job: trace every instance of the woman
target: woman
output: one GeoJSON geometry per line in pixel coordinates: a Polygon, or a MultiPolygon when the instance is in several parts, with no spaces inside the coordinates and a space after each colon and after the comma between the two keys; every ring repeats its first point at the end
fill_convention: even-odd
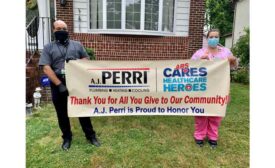
{"type": "MultiPolygon", "coordinates": [[[[236,67],[237,65],[237,59],[233,55],[229,49],[221,46],[219,46],[219,40],[220,34],[218,29],[212,29],[207,33],[208,46],[204,48],[200,49],[194,53],[191,59],[193,60],[204,59],[211,60],[216,58],[221,59],[228,59],[231,68],[236,67]]],[[[212,148],[213,148],[217,147],[218,133],[218,129],[222,120],[222,117],[210,116],[212,117],[202,116],[195,116],[195,127],[194,136],[196,144],[197,144],[201,147],[203,146],[205,137],[207,136],[208,140],[208,142],[212,148]]]]}

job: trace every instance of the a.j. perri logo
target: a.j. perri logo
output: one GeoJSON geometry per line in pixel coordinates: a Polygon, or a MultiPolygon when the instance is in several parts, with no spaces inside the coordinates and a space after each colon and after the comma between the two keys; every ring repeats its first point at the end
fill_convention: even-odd
{"type": "Polygon", "coordinates": [[[89,86],[90,90],[90,91],[113,92],[149,92],[148,78],[148,74],[150,70],[150,68],[94,68],[88,70],[96,71],[97,75],[97,78],[91,78],[89,86]]]}
{"type": "Polygon", "coordinates": [[[163,70],[163,77],[164,75],[163,82],[163,91],[166,92],[179,92],[188,91],[186,92],[195,91],[206,91],[207,87],[207,68],[205,67],[190,67],[188,62],[184,64],[179,64],[174,68],[172,68],[168,67],[163,70]]]}

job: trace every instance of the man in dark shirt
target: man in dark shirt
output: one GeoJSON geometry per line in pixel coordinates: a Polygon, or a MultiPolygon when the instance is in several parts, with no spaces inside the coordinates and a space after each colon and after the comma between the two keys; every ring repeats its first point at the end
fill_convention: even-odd
{"type": "MultiPolygon", "coordinates": [[[[68,117],[67,111],[68,91],[66,87],[64,66],[66,61],[80,59],[89,59],[88,55],[83,47],[80,42],[74,41],[69,39],[68,33],[67,26],[65,22],[60,20],[54,22],[53,30],[55,37],[55,41],[45,45],[41,56],[39,61],[39,65],[43,67],[43,72],[49,77],[51,86],[52,95],[52,99],[57,115],[59,126],[63,134],[62,137],[63,138],[62,149],[67,150],[71,147],[72,135],[69,118],[68,117]]],[[[82,129],[85,134],[86,138],[94,145],[98,147],[100,144],[96,138],[96,135],[89,117],[80,117],[79,119],[82,129]]]]}

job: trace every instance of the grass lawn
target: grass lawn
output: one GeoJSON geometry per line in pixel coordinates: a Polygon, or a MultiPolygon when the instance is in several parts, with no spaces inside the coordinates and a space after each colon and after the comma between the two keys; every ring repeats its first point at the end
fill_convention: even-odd
{"type": "Polygon", "coordinates": [[[231,102],[228,107],[227,114],[223,121],[219,131],[220,135],[218,148],[213,150],[206,144],[202,149],[196,146],[193,139],[194,123],[193,117],[158,116],[139,116],[107,117],[97,117],[92,120],[95,129],[102,146],[97,148],[87,142],[77,119],[72,117],[71,122],[73,136],[72,146],[68,152],[62,151],[61,146],[62,141],[61,132],[58,127],[56,115],[53,106],[50,104],[46,105],[40,110],[36,112],[26,120],[26,152],[27,156],[26,161],[27,168],[73,168],[96,167],[102,168],[117,167],[143,167],[147,168],[156,167],[178,167],[182,168],[189,167],[209,168],[223,167],[234,168],[249,167],[249,86],[235,83],[231,85],[231,102]]]}

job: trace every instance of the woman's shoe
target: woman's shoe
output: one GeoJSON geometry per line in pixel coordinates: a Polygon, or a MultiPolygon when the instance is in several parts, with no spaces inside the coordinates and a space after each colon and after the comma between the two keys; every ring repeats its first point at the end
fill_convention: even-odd
{"type": "Polygon", "coordinates": [[[208,142],[211,148],[213,149],[217,147],[217,145],[218,145],[216,140],[208,140],[208,142]]]}
{"type": "Polygon", "coordinates": [[[204,141],[202,140],[197,140],[195,139],[196,144],[200,147],[203,147],[204,143],[204,141]]]}

